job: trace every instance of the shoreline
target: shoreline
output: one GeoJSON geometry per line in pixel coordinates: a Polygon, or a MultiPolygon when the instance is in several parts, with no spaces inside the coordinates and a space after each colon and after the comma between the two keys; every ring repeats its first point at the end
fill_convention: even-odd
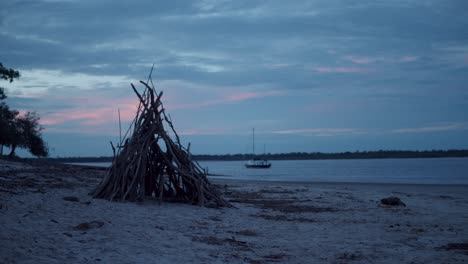
{"type": "Polygon", "coordinates": [[[323,181],[286,181],[272,180],[236,179],[220,178],[227,176],[222,176],[218,177],[214,176],[208,179],[215,181],[225,181],[231,183],[239,182],[250,183],[261,183],[284,184],[311,185],[353,185],[357,186],[361,185],[366,186],[366,185],[373,186],[401,186],[424,187],[439,187],[437,186],[443,187],[468,188],[468,184],[432,184],[410,183],[389,183],[381,182],[383,183],[375,182],[339,182],[329,181],[331,182],[323,181]]]}
{"type": "MultiPolygon", "coordinates": [[[[344,153],[317,153],[325,156],[329,155],[329,157],[314,158],[302,157],[290,157],[292,153],[269,154],[263,157],[268,160],[277,161],[292,161],[315,160],[321,161],[330,160],[375,160],[398,159],[396,160],[405,159],[430,159],[453,158],[468,158],[468,150],[453,150],[464,154],[455,154],[451,155],[445,154],[441,156],[433,155],[435,156],[426,156],[422,155],[418,156],[378,156],[372,157],[356,156],[356,154],[361,154],[365,152],[349,152],[348,154],[344,153]],[[350,155],[346,157],[333,157],[341,154],[350,155]],[[278,155],[287,156],[283,158],[279,158],[278,155]]],[[[246,161],[252,158],[251,154],[224,154],[217,155],[197,154],[193,154],[195,162],[215,162],[238,161],[246,161]],[[222,158],[227,156],[230,158],[222,158]],[[207,157],[209,158],[202,158],[207,157]]],[[[110,157],[71,157],[41,158],[49,162],[68,163],[89,163],[112,162],[113,157],[109,156],[110,157]]],[[[34,160],[37,158],[24,158],[25,161],[30,160],[34,160]]],[[[307,153],[303,155],[312,155],[315,153],[307,153]]],[[[445,151],[434,151],[437,152],[447,152],[451,150],[447,150],[445,151]]],[[[378,153],[378,151],[370,151],[374,153],[378,153]]],[[[429,151],[422,151],[423,153],[429,151]]]]}
{"type": "Polygon", "coordinates": [[[0,255],[5,263],[150,263],[156,260],[161,263],[310,263],[462,263],[468,261],[468,186],[458,186],[318,183],[247,181],[210,179],[236,208],[211,209],[186,204],[163,202],[151,199],[135,203],[127,202],[113,202],[92,198],[88,193],[97,185],[106,170],[72,165],[35,165],[18,163],[0,162],[0,241],[9,241],[0,248],[0,255]],[[398,196],[407,205],[392,207],[379,204],[381,198],[398,196]]]}

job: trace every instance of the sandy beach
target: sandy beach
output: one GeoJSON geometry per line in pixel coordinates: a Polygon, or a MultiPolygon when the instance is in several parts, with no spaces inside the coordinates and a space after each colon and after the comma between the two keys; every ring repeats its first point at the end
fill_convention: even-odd
{"type": "Polygon", "coordinates": [[[154,199],[135,203],[111,202],[92,198],[88,194],[98,183],[104,173],[103,169],[68,165],[34,164],[0,161],[0,263],[291,263],[466,263],[468,259],[468,186],[424,185],[267,182],[211,179],[236,208],[215,209],[177,203],[160,203],[154,199]],[[399,197],[407,206],[381,206],[380,199],[391,196],[399,197]]]}

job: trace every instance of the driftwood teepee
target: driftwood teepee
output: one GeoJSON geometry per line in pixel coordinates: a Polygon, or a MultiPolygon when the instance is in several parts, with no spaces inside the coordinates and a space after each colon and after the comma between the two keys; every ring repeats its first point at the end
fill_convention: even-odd
{"type": "Polygon", "coordinates": [[[121,141],[116,152],[111,142],[114,153],[114,159],[104,178],[93,193],[94,197],[112,200],[140,200],[146,197],[152,197],[161,200],[186,202],[203,206],[209,204],[217,206],[232,206],[223,199],[218,191],[207,179],[207,174],[198,163],[192,160],[190,152],[190,143],[186,149],[181,145],[179,137],[173,126],[171,119],[166,114],[161,99],[163,92],[157,94],[150,78],[148,82],[139,81],[144,87],[144,92],[140,94],[133,84],[131,84],[133,89],[140,101],[136,116],[127,133],[133,128],[133,132],[129,137],[125,136],[121,141]],[[164,126],[165,124],[170,128],[176,141],[170,137],[164,126]]]}

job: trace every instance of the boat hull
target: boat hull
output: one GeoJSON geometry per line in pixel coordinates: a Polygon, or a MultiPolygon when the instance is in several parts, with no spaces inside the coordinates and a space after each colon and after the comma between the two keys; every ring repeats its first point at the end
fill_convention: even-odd
{"type": "Polygon", "coordinates": [[[246,168],[259,169],[266,169],[271,167],[271,164],[262,165],[246,164],[245,165],[246,168]]]}

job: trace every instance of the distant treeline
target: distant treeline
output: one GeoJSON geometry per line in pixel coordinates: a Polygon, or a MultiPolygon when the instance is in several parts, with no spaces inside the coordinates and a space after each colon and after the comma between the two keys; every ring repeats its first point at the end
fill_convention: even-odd
{"type": "MultiPolygon", "coordinates": [[[[329,153],[314,152],[310,153],[302,152],[297,152],[274,154],[257,155],[256,157],[271,160],[315,160],[338,159],[374,159],[397,158],[432,158],[455,157],[468,157],[468,150],[441,150],[419,151],[384,150],[380,150],[378,151],[361,151],[351,152],[329,153]]],[[[232,161],[247,160],[252,158],[252,154],[227,154],[223,155],[193,155],[193,159],[201,161],[232,161]]],[[[112,161],[112,157],[60,157],[58,158],[49,158],[46,160],[61,162],[108,162],[112,161]]]]}

